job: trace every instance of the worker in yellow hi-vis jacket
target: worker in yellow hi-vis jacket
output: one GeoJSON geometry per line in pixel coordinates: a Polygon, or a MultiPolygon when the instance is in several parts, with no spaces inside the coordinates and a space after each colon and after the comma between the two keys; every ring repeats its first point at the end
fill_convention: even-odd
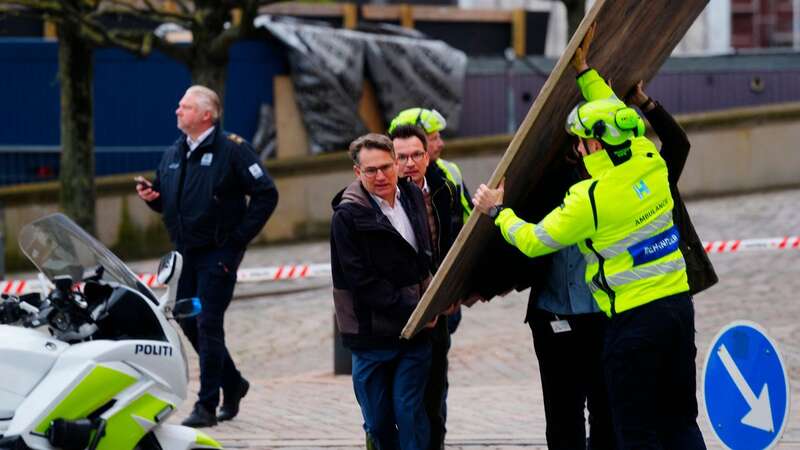
{"type": "Polygon", "coordinates": [[[644,137],[644,123],[637,112],[620,101],[594,70],[587,68],[578,77],[579,86],[587,102],[577,105],[568,116],[565,127],[575,138],[574,150],[580,155],[591,178],[572,185],[561,204],[538,223],[527,223],[503,205],[503,184],[496,190],[481,184],[473,200],[476,209],[494,220],[506,241],[530,257],[541,256],[577,243],[586,261],[585,279],[599,308],[610,318],[604,345],[604,366],[617,444],[620,449],[706,449],[696,421],[694,314],[683,257],[678,246],[680,237],[672,216],[673,201],[670,191],[666,164],[653,143],[644,137]]]}

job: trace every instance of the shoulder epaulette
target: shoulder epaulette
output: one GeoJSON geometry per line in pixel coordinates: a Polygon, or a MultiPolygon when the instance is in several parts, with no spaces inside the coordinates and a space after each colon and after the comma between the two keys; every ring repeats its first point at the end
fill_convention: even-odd
{"type": "Polygon", "coordinates": [[[238,145],[241,145],[244,141],[244,139],[238,135],[234,133],[229,133],[227,137],[230,140],[238,145]]]}

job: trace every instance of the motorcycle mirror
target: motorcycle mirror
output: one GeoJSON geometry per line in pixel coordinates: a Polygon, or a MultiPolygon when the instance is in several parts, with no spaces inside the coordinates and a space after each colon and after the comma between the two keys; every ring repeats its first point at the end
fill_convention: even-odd
{"type": "Polygon", "coordinates": [[[194,297],[190,298],[186,298],[177,300],[173,309],[173,317],[176,319],[182,319],[194,317],[200,314],[202,310],[202,305],[198,297],[194,297]]]}
{"type": "Polygon", "coordinates": [[[175,270],[177,256],[176,252],[172,251],[162,257],[159,263],[157,274],[157,279],[160,284],[164,285],[168,284],[168,283],[174,274],[175,270]]]}
{"type": "Polygon", "coordinates": [[[97,281],[101,280],[105,270],[102,265],[98,265],[84,271],[83,276],[83,281],[97,281]]]}

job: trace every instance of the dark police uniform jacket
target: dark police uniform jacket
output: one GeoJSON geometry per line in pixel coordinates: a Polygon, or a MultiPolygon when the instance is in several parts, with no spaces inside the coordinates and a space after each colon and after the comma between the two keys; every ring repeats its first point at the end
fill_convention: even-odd
{"type": "Polygon", "coordinates": [[[217,124],[214,130],[191,154],[187,161],[188,145],[184,134],[166,151],[156,172],[153,189],[159,192],[161,197],[147,204],[154,210],[161,213],[172,242],[181,251],[204,248],[225,247],[241,250],[259,233],[277,205],[278,193],[273,181],[258,159],[252,147],[239,136],[222,131],[217,124]]]}

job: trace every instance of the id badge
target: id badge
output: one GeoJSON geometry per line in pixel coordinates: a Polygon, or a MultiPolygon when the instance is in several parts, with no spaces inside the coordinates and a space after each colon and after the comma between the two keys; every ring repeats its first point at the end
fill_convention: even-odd
{"type": "Polygon", "coordinates": [[[571,328],[567,320],[556,320],[550,322],[551,327],[556,335],[557,334],[571,331],[571,328]]]}

